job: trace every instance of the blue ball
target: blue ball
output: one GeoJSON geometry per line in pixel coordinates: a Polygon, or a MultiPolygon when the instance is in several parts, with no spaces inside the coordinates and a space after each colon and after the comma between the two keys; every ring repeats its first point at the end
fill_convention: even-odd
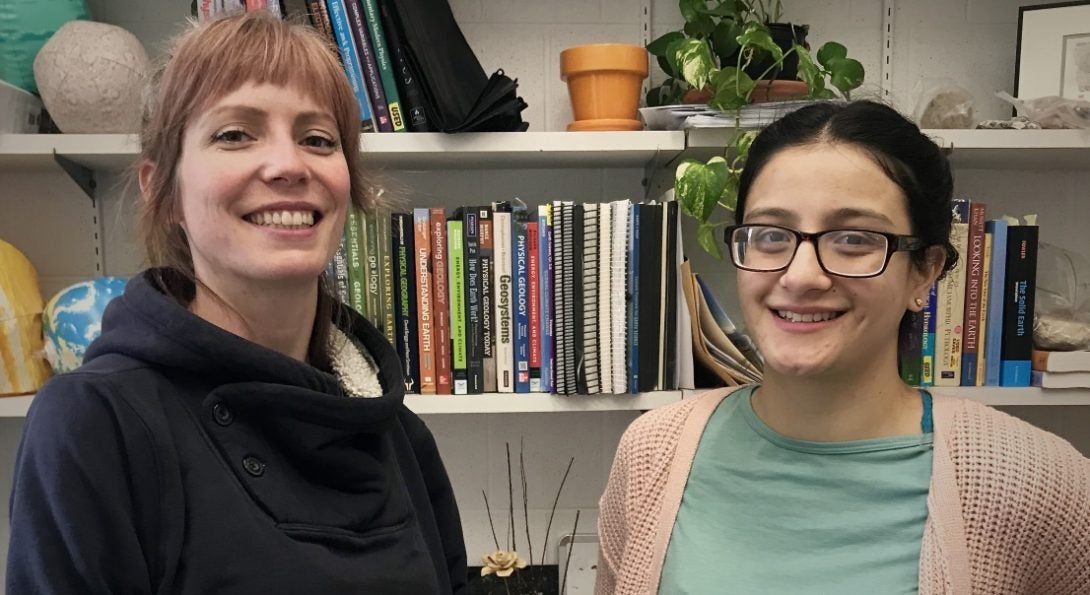
{"type": "Polygon", "coordinates": [[[89,281],[78,283],[62,290],[46,304],[42,318],[46,357],[56,374],[72,371],[81,365],[87,346],[100,335],[103,312],[110,301],[123,293],[127,279],[119,277],[98,277],[89,281]]]}

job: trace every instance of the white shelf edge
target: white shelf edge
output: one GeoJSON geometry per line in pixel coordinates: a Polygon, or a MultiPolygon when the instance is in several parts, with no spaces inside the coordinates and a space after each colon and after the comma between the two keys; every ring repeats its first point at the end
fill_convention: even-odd
{"type": "MultiPolygon", "coordinates": [[[[642,167],[654,159],[668,160],[685,149],[685,134],[680,131],[638,131],[634,132],[518,132],[452,134],[436,133],[391,134],[364,133],[360,143],[366,165],[402,169],[476,168],[495,167],[550,168],[561,166],[578,167],[642,167]]],[[[130,167],[139,154],[139,140],[136,134],[0,134],[0,167],[13,166],[18,168],[51,164],[54,152],[92,169],[120,171],[130,167]]]]}
{"type": "Polygon", "coordinates": [[[1044,389],[1033,387],[1020,388],[1012,387],[928,387],[935,394],[959,397],[974,400],[992,406],[1090,406],[1090,389],[1044,389]]]}
{"type": "Polygon", "coordinates": [[[683,398],[683,390],[653,392],[634,395],[560,395],[540,393],[518,394],[446,395],[406,395],[405,404],[417,414],[481,414],[504,413],[531,413],[646,410],[677,402],[683,398]]]}
{"type": "MultiPolygon", "coordinates": [[[[540,393],[522,394],[444,395],[406,395],[405,404],[417,414],[477,414],[500,413],[531,413],[642,410],[647,410],[666,405],[697,395],[705,389],[694,390],[661,391],[631,395],[557,395],[540,393]]],[[[1090,406],[1090,389],[1056,389],[993,387],[962,388],[958,387],[930,387],[932,393],[969,399],[993,406],[1090,406]]],[[[33,399],[33,395],[0,398],[0,418],[24,418],[33,399]]]]}
{"type": "Polygon", "coordinates": [[[12,396],[0,398],[0,418],[20,418],[25,417],[33,400],[34,395],[26,395],[22,396],[12,396]]]}

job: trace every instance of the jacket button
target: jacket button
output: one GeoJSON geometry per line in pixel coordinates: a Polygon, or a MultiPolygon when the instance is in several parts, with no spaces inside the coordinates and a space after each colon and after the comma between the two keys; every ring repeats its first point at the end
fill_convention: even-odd
{"type": "Polygon", "coordinates": [[[233,412],[228,406],[222,403],[216,403],[213,407],[213,415],[216,423],[222,426],[229,426],[233,421],[233,412]]]}
{"type": "Polygon", "coordinates": [[[242,460],[244,471],[255,477],[259,477],[263,475],[267,465],[255,456],[249,455],[242,460]]]}

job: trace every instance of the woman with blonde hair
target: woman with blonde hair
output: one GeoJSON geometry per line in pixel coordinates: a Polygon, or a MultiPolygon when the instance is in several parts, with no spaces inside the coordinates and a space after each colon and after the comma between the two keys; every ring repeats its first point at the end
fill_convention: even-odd
{"type": "Polygon", "coordinates": [[[255,11],[201,24],[180,37],[147,104],[138,172],[142,234],[152,268],[134,277],[105,313],[101,336],[90,346],[81,369],[52,379],[39,393],[27,417],[11,497],[12,534],[7,574],[10,593],[452,593],[465,588],[466,560],[458,510],[431,432],[403,405],[404,387],[397,356],[380,331],[326,293],[321,275],[338,246],[349,206],[375,207],[358,165],[360,121],[357,104],[335,54],[313,30],[255,11]]]}
{"type": "Polygon", "coordinates": [[[710,391],[637,418],[622,437],[599,511],[598,594],[877,593],[1074,595],[1090,593],[1090,462],[1064,440],[981,404],[913,388],[902,382],[898,369],[898,331],[907,312],[923,309],[929,288],[958,258],[950,243],[952,178],[945,155],[915,125],[887,106],[867,101],[804,107],[771,125],[754,140],[739,186],[736,221],[726,232],[743,317],[764,356],[764,376],[760,385],[710,391]]]}

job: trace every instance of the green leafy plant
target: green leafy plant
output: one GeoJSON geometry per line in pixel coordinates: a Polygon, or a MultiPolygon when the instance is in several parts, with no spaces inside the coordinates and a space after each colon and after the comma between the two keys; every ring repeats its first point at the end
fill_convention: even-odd
{"type": "Polygon", "coordinates": [[[865,73],[861,63],[847,56],[847,49],[842,44],[831,41],[823,44],[814,57],[808,47],[795,39],[789,48],[782,48],[774,39],[769,25],[782,19],[782,3],[778,0],[679,0],[679,7],[685,22],[683,30],[667,32],[646,46],[668,78],[649,92],[646,99],[648,106],[670,105],[682,102],[707,103],[711,108],[735,114],[735,131],[727,145],[725,155],[702,162],[690,159],[680,163],[675,175],[675,194],[683,212],[699,221],[698,240],[703,249],[720,258],[719,244],[715,238],[716,229],[730,222],[712,223],[716,205],[733,212],[737,201],[738,180],[756,132],[740,130],[741,113],[762,81],[772,80],[782,72],[786,57],[797,55],[797,77],[806,84],[808,99],[850,99],[850,92],[862,84],[865,73]],[[754,74],[754,67],[765,66],[754,74]]]}

